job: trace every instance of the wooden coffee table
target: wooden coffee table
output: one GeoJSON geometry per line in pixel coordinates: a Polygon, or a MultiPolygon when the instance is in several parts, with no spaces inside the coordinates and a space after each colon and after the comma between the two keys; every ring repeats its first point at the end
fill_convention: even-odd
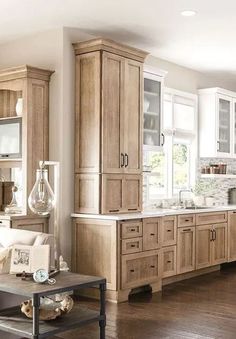
{"type": "Polygon", "coordinates": [[[0,292],[6,292],[26,297],[32,299],[33,303],[33,319],[31,320],[21,313],[20,306],[6,309],[0,311],[0,330],[27,338],[45,338],[49,336],[93,322],[98,321],[100,328],[100,339],[105,339],[105,328],[106,324],[105,305],[105,299],[106,281],[104,278],[89,276],[66,272],[61,272],[56,277],[56,285],[38,284],[32,281],[22,281],[21,278],[16,278],[16,275],[4,274],[0,275],[0,292]],[[85,288],[89,288],[92,287],[99,287],[100,291],[100,312],[89,309],[76,304],[70,313],[51,321],[40,321],[39,317],[40,297],[85,288]]]}

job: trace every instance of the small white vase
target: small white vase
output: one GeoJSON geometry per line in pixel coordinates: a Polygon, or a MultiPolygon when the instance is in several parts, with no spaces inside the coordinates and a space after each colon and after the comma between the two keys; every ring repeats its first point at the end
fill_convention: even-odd
{"type": "Polygon", "coordinates": [[[18,116],[22,116],[23,108],[23,98],[18,98],[16,105],[16,115],[18,116]]]}

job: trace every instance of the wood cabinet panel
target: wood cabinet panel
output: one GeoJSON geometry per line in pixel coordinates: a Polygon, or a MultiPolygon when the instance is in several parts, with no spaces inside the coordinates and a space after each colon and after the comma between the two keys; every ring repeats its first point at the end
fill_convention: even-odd
{"type": "Polygon", "coordinates": [[[209,224],[222,223],[227,222],[227,210],[226,212],[222,212],[206,213],[200,213],[196,215],[196,224],[199,225],[209,224]]]}
{"type": "Polygon", "coordinates": [[[228,224],[225,223],[221,224],[217,224],[213,225],[214,239],[213,244],[212,261],[212,265],[215,265],[223,263],[227,261],[227,225],[228,224]]]}
{"type": "Polygon", "coordinates": [[[99,213],[99,184],[100,178],[98,174],[75,174],[75,193],[74,202],[75,200],[74,208],[76,213],[99,213]]]}
{"type": "Polygon", "coordinates": [[[142,236],[143,232],[143,228],[142,221],[136,220],[137,221],[133,220],[132,221],[122,222],[120,222],[121,232],[121,238],[124,239],[138,237],[142,236]]]}
{"type": "Polygon", "coordinates": [[[141,211],[142,209],[142,176],[140,175],[132,175],[128,174],[130,175],[124,175],[123,184],[123,210],[128,212],[137,211],[141,211]]]}
{"type": "Polygon", "coordinates": [[[161,247],[161,218],[147,218],[143,220],[143,249],[144,251],[148,250],[157,249],[161,247]]]}
{"type": "Polygon", "coordinates": [[[99,130],[100,122],[100,90],[101,92],[100,83],[101,76],[100,69],[100,52],[94,52],[89,54],[81,55],[76,57],[76,110],[75,133],[75,172],[80,173],[99,172],[100,166],[100,128],[99,130]]]}
{"type": "Polygon", "coordinates": [[[228,213],[228,260],[229,262],[234,261],[236,260],[236,211],[231,211],[229,212],[228,213]]]}
{"type": "Polygon", "coordinates": [[[122,256],[121,284],[122,289],[138,287],[157,281],[160,277],[161,269],[161,263],[160,250],[155,250],[157,251],[152,251],[144,253],[139,253],[127,255],[122,256]]]}
{"type": "Polygon", "coordinates": [[[102,160],[102,169],[103,173],[123,173],[124,169],[124,155],[120,154],[124,152],[124,58],[111,53],[103,52],[102,63],[102,160]]]}
{"type": "Polygon", "coordinates": [[[206,267],[211,266],[212,260],[212,226],[210,225],[205,225],[201,226],[197,226],[196,229],[196,269],[200,269],[206,267]]]}
{"type": "Polygon", "coordinates": [[[124,138],[125,146],[124,144],[125,154],[125,164],[124,171],[128,173],[141,173],[142,169],[142,124],[143,120],[142,116],[143,86],[143,81],[142,64],[138,62],[129,59],[125,59],[125,90],[124,111],[125,113],[124,118],[125,122],[124,129],[124,138]]]}
{"type": "Polygon", "coordinates": [[[32,231],[39,232],[48,233],[48,218],[27,218],[25,219],[16,219],[11,221],[11,227],[14,228],[32,231]]]}
{"type": "Polygon", "coordinates": [[[177,274],[193,271],[195,268],[195,236],[196,232],[195,227],[189,227],[187,228],[178,228],[177,241],[177,274]]]}
{"type": "Polygon", "coordinates": [[[107,213],[112,213],[119,212],[123,211],[123,175],[113,174],[102,175],[102,213],[106,214],[107,213]]]}
{"type": "Polygon", "coordinates": [[[162,256],[163,264],[162,266],[163,270],[162,277],[164,278],[176,275],[176,246],[170,246],[162,249],[162,256]]]}
{"type": "Polygon", "coordinates": [[[179,215],[178,218],[178,227],[182,227],[195,226],[196,218],[195,214],[188,214],[184,215],[179,215]]]}
{"type": "Polygon", "coordinates": [[[89,275],[102,276],[107,279],[107,288],[111,290],[117,290],[117,235],[116,222],[114,221],[97,220],[89,219],[80,219],[76,218],[73,222],[73,229],[72,238],[73,244],[72,261],[73,271],[77,273],[89,275]]]}
{"type": "Polygon", "coordinates": [[[167,216],[162,218],[162,246],[167,246],[174,245],[176,244],[177,230],[177,217],[175,216],[167,216]]]}
{"type": "Polygon", "coordinates": [[[142,251],[142,237],[137,237],[139,238],[126,239],[122,240],[121,246],[122,254],[128,254],[140,252],[142,251]]]}

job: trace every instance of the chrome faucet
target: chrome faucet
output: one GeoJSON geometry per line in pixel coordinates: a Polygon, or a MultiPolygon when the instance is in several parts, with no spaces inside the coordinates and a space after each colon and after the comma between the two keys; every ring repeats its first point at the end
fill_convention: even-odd
{"type": "Polygon", "coordinates": [[[185,192],[191,192],[192,194],[192,189],[182,189],[184,190],[180,190],[179,193],[179,205],[182,206],[183,204],[182,197],[182,193],[185,192]]]}

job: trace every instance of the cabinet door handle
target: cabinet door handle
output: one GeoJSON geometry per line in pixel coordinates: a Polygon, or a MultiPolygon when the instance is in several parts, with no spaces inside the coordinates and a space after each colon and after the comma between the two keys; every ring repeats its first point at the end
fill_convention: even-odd
{"type": "Polygon", "coordinates": [[[1,224],[4,222],[0,221],[0,225],[1,224]]]}
{"type": "Polygon", "coordinates": [[[150,236],[155,236],[155,234],[154,233],[150,233],[150,236]]]}
{"type": "Polygon", "coordinates": [[[171,232],[172,231],[168,229],[167,232],[171,232]]]}
{"type": "Polygon", "coordinates": [[[129,163],[128,155],[129,154],[125,153],[125,167],[128,167],[129,163]]]}
{"type": "Polygon", "coordinates": [[[134,271],[134,269],[132,269],[129,271],[133,273],[134,271]]]}
{"type": "Polygon", "coordinates": [[[137,211],[137,208],[128,208],[128,211],[137,211]]]}
{"type": "Polygon", "coordinates": [[[171,263],[172,261],[171,260],[167,260],[167,263],[171,263]]]}
{"type": "Polygon", "coordinates": [[[131,244],[132,249],[133,248],[137,246],[135,244],[131,244]]]}
{"type": "Polygon", "coordinates": [[[236,211],[233,211],[234,215],[236,212],[236,211]]]}
{"type": "Polygon", "coordinates": [[[181,230],[184,232],[188,232],[191,231],[190,227],[189,229],[185,229],[181,230]]]}
{"type": "Polygon", "coordinates": [[[213,241],[213,230],[210,230],[210,241],[213,241]]]}
{"type": "Polygon", "coordinates": [[[150,268],[155,268],[155,266],[153,265],[151,265],[150,268]]]}
{"type": "Polygon", "coordinates": [[[214,228],[213,230],[213,241],[217,240],[216,239],[216,232],[214,228]]]}
{"type": "Polygon", "coordinates": [[[119,166],[124,167],[125,161],[124,155],[125,154],[121,153],[121,165],[119,166]]]}
{"type": "Polygon", "coordinates": [[[109,210],[109,212],[119,212],[119,209],[112,209],[114,210],[109,210]]]}
{"type": "Polygon", "coordinates": [[[161,147],[162,146],[164,146],[165,142],[165,137],[164,133],[161,133],[162,139],[161,147]]]}

